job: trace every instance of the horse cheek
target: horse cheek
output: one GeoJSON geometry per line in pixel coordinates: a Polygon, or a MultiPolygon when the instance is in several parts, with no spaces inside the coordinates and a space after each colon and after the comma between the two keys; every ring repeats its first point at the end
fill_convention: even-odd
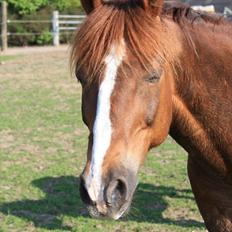
{"type": "MultiPolygon", "coordinates": [[[[151,147],[155,147],[159,145],[164,142],[169,133],[169,129],[171,124],[172,118],[172,98],[171,87],[166,85],[165,89],[164,87],[163,89],[161,85],[160,94],[160,98],[152,129],[151,138],[151,147]]],[[[164,81],[163,85],[166,82],[164,81]]]]}

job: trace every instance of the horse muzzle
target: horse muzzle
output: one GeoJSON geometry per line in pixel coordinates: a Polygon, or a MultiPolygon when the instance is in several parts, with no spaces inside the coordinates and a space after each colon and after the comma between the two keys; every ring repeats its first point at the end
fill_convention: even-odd
{"type": "Polygon", "coordinates": [[[137,175],[130,171],[125,169],[126,168],[121,168],[121,170],[114,171],[110,171],[110,172],[106,177],[102,178],[101,185],[101,190],[98,195],[97,199],[91,199],[88,188],[86,186],[85,177],[84,173],[80,178],[80,195],[82,200],[86,205],[90,215],[95,218],[100,218],[105,217],[112,218],[116,220],[126,214],[129,210],[133,195],[137,185],[137,175]]]}

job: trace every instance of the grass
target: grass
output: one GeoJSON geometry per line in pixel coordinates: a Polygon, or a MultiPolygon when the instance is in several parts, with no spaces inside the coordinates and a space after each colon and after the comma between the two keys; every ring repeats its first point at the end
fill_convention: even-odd
{"type": "Polygon", "coordinates": [[[15,59],[19,56],[9,55],[0,55],[0,62],[3,62],[15,59]]]}
{"type": "Polygon", "coordinates": [[[79,197],[78,186],[78,177],[84,167],[88,133],[82,122],[80,108],[81,100],[81,87],[74,79],[70,78],[67,64],[68,56],[63,52],[51,52],[46,54],[26,55],[10,60],[0,67],[0,187],[0,232],[30,231],[95,231],[113,231],[117,232],[132,231],[155,231],[159,232],[170,231],[205,231],[204,225],[197,209],[186,174],[186,160],[187,156],[183,150],[170,138],[160,147],[151,151],[144,166],[140,172],[140,183],[137,189],[130,214],[124,219],[120,221],[90,219],[79,197]]]}

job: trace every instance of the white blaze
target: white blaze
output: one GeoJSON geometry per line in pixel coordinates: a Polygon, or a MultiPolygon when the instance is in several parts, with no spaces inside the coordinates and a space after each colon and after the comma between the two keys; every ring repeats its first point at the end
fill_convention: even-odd
{"type": "Polygon", "coordinates": [[[109,147],[111,142],[112,128],[110,116],[111,108],[111,96],[114,89],[117,71],[123,59],[125,50],[123,42],[120,46],[113,46],[110,53],[105,59],[106,70],[105,71],[105,76],[100,86],[98,94],[97,107],[96,117],[95,119],[93,131],[93,138],[92,157],[90,167],[90,171],[88,176],[86,180],[86,186],[91,199],[96,202],[101,191],[101,183],[102,165],[107,151],[109,147]]]}

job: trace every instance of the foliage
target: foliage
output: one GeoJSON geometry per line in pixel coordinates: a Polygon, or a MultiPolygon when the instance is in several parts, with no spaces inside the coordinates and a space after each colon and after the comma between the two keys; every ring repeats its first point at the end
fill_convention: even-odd
{"type": "Polygon", "coordinates": [[[46,44],[51,44],[52,40],[52,35],[50,31],[45,31],[47,30],[43,31],[41,35],[38,36],[37,40],[37,44],[41,45],[46,44]]]}
{"type": "MultiPolygon", "coordinates": [[[[12,13],[16,13],[20,15],[25,15],[30,14],[43,8],[48,6],[61,11],[67,10],[69,8],[79,8],[80,6],[80,1],[78,0],[32,0],[34,1],[28,0],[7,0],[10,10],[12,13]]],[[[1,3],[4,0],[0,0],[1,3]]]]}
{"type": "Polygon", "coordinates": [[[7,1],[10,7],[11,7],[20,14],[27,14],[33,12],[37,10],[41,7],[45,5],[47,2],[47,0],[32,0],[34,1],[28,0],[9,0],[7,1]]]}

